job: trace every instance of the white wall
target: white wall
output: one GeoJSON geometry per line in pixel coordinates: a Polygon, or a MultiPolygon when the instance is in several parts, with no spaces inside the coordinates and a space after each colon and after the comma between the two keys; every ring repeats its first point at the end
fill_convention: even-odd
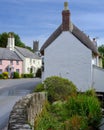
{"type": "Polygon", "coordinates": [[[101,68],[96,66],[93,66],[93,81],[92,85],[96,90],[96,91],[100,92],[104,92],[104,69],[101,68]]]}
{"type": "Polygon", "coordinates": [[[63,32],[54,42],[45,49],[44,64],[44,79],[47,77],[56,75],[59,76],[66,78],[67,78],[72,81],[76,84],[79,90],[83,91],[87,89],[89,88],[87,87],[91,87],[91,69],[92,55],[90,50],[86,47],[76,38],[69,32],[63,32]]]}
{"type": "Polygon", "coordinates": [[[17,51],[18,50],[14,48],[14,50],[20,57],[23,61],[23,65],[22,70],[23,74],[25,71],[25,66],[24,68],[25,65],[25,61],[26,63],[25,59],[26,60],[24,56],[20,53],[17,51]]]}
{"type": "Polygon", "coordinates": [[[34,72],[32,73],[36,73],[38,68],[41,68],[42,64],[42,61],[40,57],[40,59],[34,59],[36,58],[33,59],[25,57],[15,49],[15,52],[20,56],[23,61],[23,73],[30,73],[30,69],[32,65],[34,68],[34,72]],[[35,62],[33,61],[35,60],[35,62]]]}

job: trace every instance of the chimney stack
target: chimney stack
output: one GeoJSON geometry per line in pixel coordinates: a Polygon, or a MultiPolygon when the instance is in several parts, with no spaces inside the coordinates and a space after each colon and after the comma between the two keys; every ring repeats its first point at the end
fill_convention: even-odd
{"type": "Polygon", "coordinates": [[[97,48],[97,43],[96,38],[93,38],[93,43],[97,48]]]}
{"type": "Polygon", "coordinates": [[[14,36],[12,32],[9,32],[8,36],[8,40],[7,47],[9,50],[14,50],[15,40],[14,36]]]}
{"type": "Polygon", "coordinates": [[[68,6],[68,2],[64,2],[64,10],[62,12],[62,30],[65,31],[69,31],[70,29],[70,12],[68,6]]]}

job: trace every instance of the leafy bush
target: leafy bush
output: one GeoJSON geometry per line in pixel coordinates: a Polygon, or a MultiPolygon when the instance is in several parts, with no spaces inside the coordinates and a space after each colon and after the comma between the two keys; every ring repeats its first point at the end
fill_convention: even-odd
{"type": "Polygon", "coordinates": [[[33,78],[35,76],[31,73],[29,74],[21,74],[21,77],[24,78],[33,78]]]}
{"type": "Polygon", "coordinates": [[[39,84],[35,87],[34,92],[41,92],[45,90],[44,88],[44,84],[41,83],[39,84]]]}
{"type": "Polygon", "coordinates": [[[13,75],[14,80],[15,79],[20,78],[19,75],[19,73],[18,72],[14,72],[13,75]]]}
{"type": "Polygon", "coordinates": [[[51,113],[50,114],[48,110],[50,109],[46,107],[48,106],[46,104],[43,109],[42,110],[42,111],[37,117],[35,120],[35,130],[61,130],[61,126],[59,121],[58,123],[58,120],[55,118],[54,117],[51,113]]]}
{"type": "Polygon", "coordinates": [[[32,73],[30,73],[29,76],[29,78],[34,78],[34,74],[32,73]]]}
{"type": "Polygon", "coordinates": [[[70,81],[66,79],[56,76],[54,76],[46,78],[45,82],[44,80],[44,85],[46,90],[48,93],[48,98],[50,102],[56,101],[59,100],[63,100],[67,99],[68,96],[76,93],[77,91],[75,90],[77,90],[75,85],[70,81]]]}
{"type": "Polygon", "coordinates": [[[54,116],[58,118],[58,120],[63,122],[68,118],[67,115],[65,107],[65,102],[67,101],[63,102],[61,101],[57,101],[51,104],[51,112],[54,116]]]}
{"type": "Polygon", "coordinates": [[[24,78],[28,78],[28,74],[22,74],[23,79],[24,78]]]}
{"type": "Polygon", "coordinates": [[[88,122],[87,122],[85,118],[84,120],[84,117],[77,115],[73,115],[72,117],[64,122],[64,126],[65,130],[90,130],[88,126],[88,122]]]}
{"type": "Polygon", "coordinates": [[[41,68],[38,68],[37,72],[36,73],[36,77],[37,77],[41,78],[42,72],[41,73],[41,68]]]}
{"type": "Polygon", "coordinates": [[[68,117],[72,117],[74,115],[78,115],[86,118],[86,122],[87,121],[89,126],[93,126],[97,127],[100,123],[102,118],[102,114],[100,104],[97,98],[92,96],[80,95],[79,95],[75,97],[70,97],[70,98],[67,102],[65,106],[66,106],[66,109],[68,117]]]}
{"type": "Polygon", "coordinates": [[[48,78],[44,81],[44,84],[39,84],[36,88],[36,90],[37,92],[42,91],[46,91],[48,95],[48,98],[51,103],[50,102],[50,107],[47,109],[43,109],[43,110],[40,115],[36,118],[35,124],[36,130],[91,130],[95,129],[97,130],[101,122],[102,118],[102,114],[101,105],[97,97],[94,89],[88,90],[84,93],[79,93],[78,95],[77,91],[76,86],[70,81],[61,77],[53,76],[48,78]]]}
{"type": "Polygon", "coordinates": [[[4,79],[8,79],[8,72],[3,72],[2,74],[4,78],[4,79]]]}
{"type": "Polygon", "coordinates": [[[90,96],[96,96],[96,93],[94,88],[92,88],[90,89],[85,92],[85,95],[90,96]]]}
{"type": "Polygon", "coordinates": [[[0,74],[0,79],[3,79],[4,78],[3,74],[0,74]]]}

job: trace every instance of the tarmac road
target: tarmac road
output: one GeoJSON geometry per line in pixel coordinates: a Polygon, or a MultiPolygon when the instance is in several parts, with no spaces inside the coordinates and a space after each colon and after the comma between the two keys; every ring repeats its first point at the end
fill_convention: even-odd
{"type": "Polygon", "coordinates": [[[0,130],[7,130],[7,124],[10,112],[11,112],[12,108],[16,101],[17,101],[24,96],[32,92],[32,91],[36,85],[37,84],[41,82],[41,79],[29,78],[31,79],[12,79],[4,80],[0,80],[0,130]]]}

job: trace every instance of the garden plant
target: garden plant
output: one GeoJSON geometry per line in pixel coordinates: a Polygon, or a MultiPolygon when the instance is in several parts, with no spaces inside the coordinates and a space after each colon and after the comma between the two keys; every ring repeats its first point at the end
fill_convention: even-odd
{"type": "Polygon", "coordinates": [[[94,90],[95,89],[88,90],[85,92],[84,93],[78,92],[76,86],[70,81],[61,77],[53,76],[46,79],[43,84],[38,85],[35,90],[36,91],[47,91],[48,100],[47,104],[46,102],[43,109],[41,113],[36,117],[35,122],[35,130],[98,130],[102,119],[102,116],[101,105],[98,99],[94,90]]]}

